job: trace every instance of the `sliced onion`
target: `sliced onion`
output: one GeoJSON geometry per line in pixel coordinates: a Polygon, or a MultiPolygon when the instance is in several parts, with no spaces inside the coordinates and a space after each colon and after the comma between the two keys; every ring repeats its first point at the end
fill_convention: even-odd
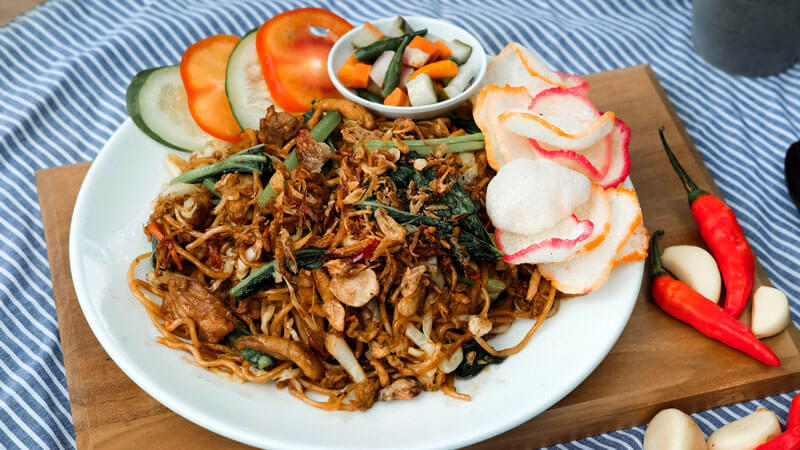
{"type": "Polygon", "coordinates": [[[173,154],[167,154],[164,159],[164,164],[171,178],[174,178],[178,176],[182,173],[182,169],[178,165],[176,161],[173,158],[180,160],[181,158],[173,154]]]}
{"type": "MultiPolygon", "coordinates": [[[[435,346],[421,331],[412,325],[408,325],[406,328],[406,336],[429,355],[433,353],[435,346]]],[[[449,373],[456,369],[459,366],[463,359],[463,352],[461,348],[458,348],[450,358],[443,360],[437,367],[445,373],[449,373]]]]}
{"type": "Polygon", "coordinates": [[[422,331],[425,336],[429,338],[432,330],[433,316],[432,310],[427,309],[423,317],[422,327],[422,331]]]}
{"type": "Polygon", "coordinates": [[[164,189],[163,189],[160,195],[164,196],[173,197],[180,197],[186,195],[203,192],[203,189],[199,185],[195,184],[180,183],[177,183],[169,185],[164,189]]]}
{"type": "Polygon", "coordinates": [[[439,365],[439,369],[445,373],[449,373],[453,371],[460,365],[463,360],[463,352],[460,346],[451,356],[451,357],[442,361],[439,365]]]}
{"type": "Polygon", "coordinates": [[[340,363],[356,383],[361,383],[366,381],[366,376],[362,368],[359,364],[355,356],[344,339],[338,336],[327,334],[325,345],[327,351],[340,363]]]}
{"type": "Polygon", "coordinates": [[[463,165],[468,167],[476,164],[476,161],[475,156],[473,152],[463,152],[459,154],[460,160],[463,165]]]}

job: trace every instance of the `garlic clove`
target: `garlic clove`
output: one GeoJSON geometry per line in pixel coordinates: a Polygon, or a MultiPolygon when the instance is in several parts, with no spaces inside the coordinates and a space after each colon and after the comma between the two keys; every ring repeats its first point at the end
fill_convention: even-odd
{"type": "Polygon", "coordinates": [[[752,300],[752,311],[751,328],[753,332],[759,339],[773,336],[779,333],[786,328],[790,321],[789,305],[787,296],[779,290],[772,287],[762,286],[756,290],[752,300]]]}
{"type": "Polygon", "coordinates": [[[671,408],[662,410],[652,418],[646,429],[643,442],[643,450],[706,450],[706,445],[705,437],[696,423],[687,414],[677,409],[671,408]]]}
{"type": "Polygon", "coordinates": [[[708,299],[715,303],[719,302],[721,287],[721,276],[716,262],[712,255],[704,249],[696,246],[686,245],[679,245],[666,248],[662,256],[662,263],[665,269],[674,274],[677,278],[708,299]]]}
{"type": "Polygon", "coordinates": [[[730,423],[720,428],[709,437],[707,444],[709,450],[742,450],[753,449],[770,440],[781,433],[781,427],[777,417],[773,411],[767,409],[759,408],[754,412],[743,418],[730,423]]]}

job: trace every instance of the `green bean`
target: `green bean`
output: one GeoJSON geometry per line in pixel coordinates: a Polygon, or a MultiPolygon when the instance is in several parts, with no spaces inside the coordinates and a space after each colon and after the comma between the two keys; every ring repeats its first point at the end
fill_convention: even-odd
{"type": "MultiPolygon", "coordinates": [[[[484,137],[483,133],[474,133],[442,138],[419,140],[415,139],[409,140],[403,140],[402,142],[410,147],[417,146],[436,146],[442,144],[451,144],[474,141],[483,141],[484,137]]],[[[382,140],[369,140],[364,143],[368,149],[376,148],[385,146],[382,140]]],[[[387,145],[394,147],[393,141],[389,141],[387,145]]]]}
{"type": "Polygon", "coordinates": [[[213,195],[218,198],[222,196],[216,191],[215,186],[216,182],[214,179],[210,178],[204,178],[202,181],[202,185],[213,195]]]}
{"type": "Polygon", "coordinates": [[[428,33],[426,28],[421,30],[412,32],[402,36],[389,38],[385,38],[367,46],[359,49],[355,51],[354,56],[358,61],[370,63],[374,62],[383,52],[391,50],[397,50],[405,38],[410,36],[411,39],[416,36],[423,36],[428,33]]]}
{"type": "Polygon", "coordinates": [[[381,104],[383,104],[384,99],[381,96],[369,91],[365,89],[360,89],[357,91],[357,95],[362,98],[369,101],[381,104]]]}
{"type": "Polygon", "coordinates": [[[394,89],[398,86],[400,78],[403,62],[403,54],[405,49],[411,40],[411,35],[406,35],[394,54],[386,72],[383,85],[382,92],[381,92],[384,98],[390,95],[394,89]]]}
{"type": "MultiPolygon", "coordinates": [[[[446,145],[445,153],[456,153],[479,150],[485,148],[484,137],[483,133],[475,133],[465,135],[435,139],[421,140],[403,140],[402,142],[408,146],[410,151],[414,151],[421,156],[426,156],[431,154],[436,147],[443,144],[446,145]]],[[[384,150],[396,147],[393,141],[385,143],[381,140],[369,140],[365,142],[366,148],[370,150],[384,150]]]]}
{"type": "MultiPolygon", "coordinates": [[[[337,111],[330,111],[322,117],[316,125],[310,132],[311,135],[316,141],[321,142],[328,138],[328,137],[341,122],[341,114],[337,111]]],[[[271,186],[267,184],[259,196],[257,202],[257,208],[263,209],[270,198],[278,197],[271,186]]],[[[298,163],[296,152],[293,148],[283,162],[289,172],[298,166],[298,163]]],[[[335,152],[335,147],[330,149],[335,152]]],[[[266,184],[269,180],[263,180],[266,184]]]]}

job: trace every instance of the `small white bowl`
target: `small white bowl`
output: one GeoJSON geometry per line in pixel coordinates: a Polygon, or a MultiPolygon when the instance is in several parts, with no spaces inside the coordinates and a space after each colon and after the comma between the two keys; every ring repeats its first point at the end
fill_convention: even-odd
{"type": "MultiPolygon", "coordinates": [[[[337,74],[340,68],[354,51],[352,43],[356,33],[362,29],[363,25],[353,29],[341,37],[333,46],[328,57],[328,74],[337,90],[346,98],[362,105],[372,111],[389,118],[395,118],[403,116],[412,119],[423,119],[442,115],[454,109],[473,95],[480,85],[485,75],[487,64],[487,57],[485,51],[477,39],[470,33],[463,29],[448,22],[432,18],[416,16],[402,16],[414,30],[426,29],[430,33],[444,40],[457,39],[472,47],[472,53],[463,67],[471,64],[477,68],[476,74],[471,83],[464,92],[453,98],[430,105],[401,107],[378,104],[364,99],[358,96],[355,90],[345,87],[338,79],[337,74]]],[[[388,32],[395,16],[369,22],[384,33],[388,32]]]]}

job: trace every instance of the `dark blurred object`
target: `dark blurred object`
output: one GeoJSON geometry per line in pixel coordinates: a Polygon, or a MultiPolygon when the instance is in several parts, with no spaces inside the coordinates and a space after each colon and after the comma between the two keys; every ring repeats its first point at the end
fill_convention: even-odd
{"type": "Polygon", "coordinates": [[[692,38],[695,51],[711,64],[729,73],[754,77],[771,75],[779,73],[793,65],[800,55],[800,0],[695,0],[693,5],[692,38]]]}
{"type": "Polygon", "coordinates": [[[800,213],[800,141],[792,143],[787,152],[784,164],[785,178],[789,194],[798,210],[800,213]]]}

